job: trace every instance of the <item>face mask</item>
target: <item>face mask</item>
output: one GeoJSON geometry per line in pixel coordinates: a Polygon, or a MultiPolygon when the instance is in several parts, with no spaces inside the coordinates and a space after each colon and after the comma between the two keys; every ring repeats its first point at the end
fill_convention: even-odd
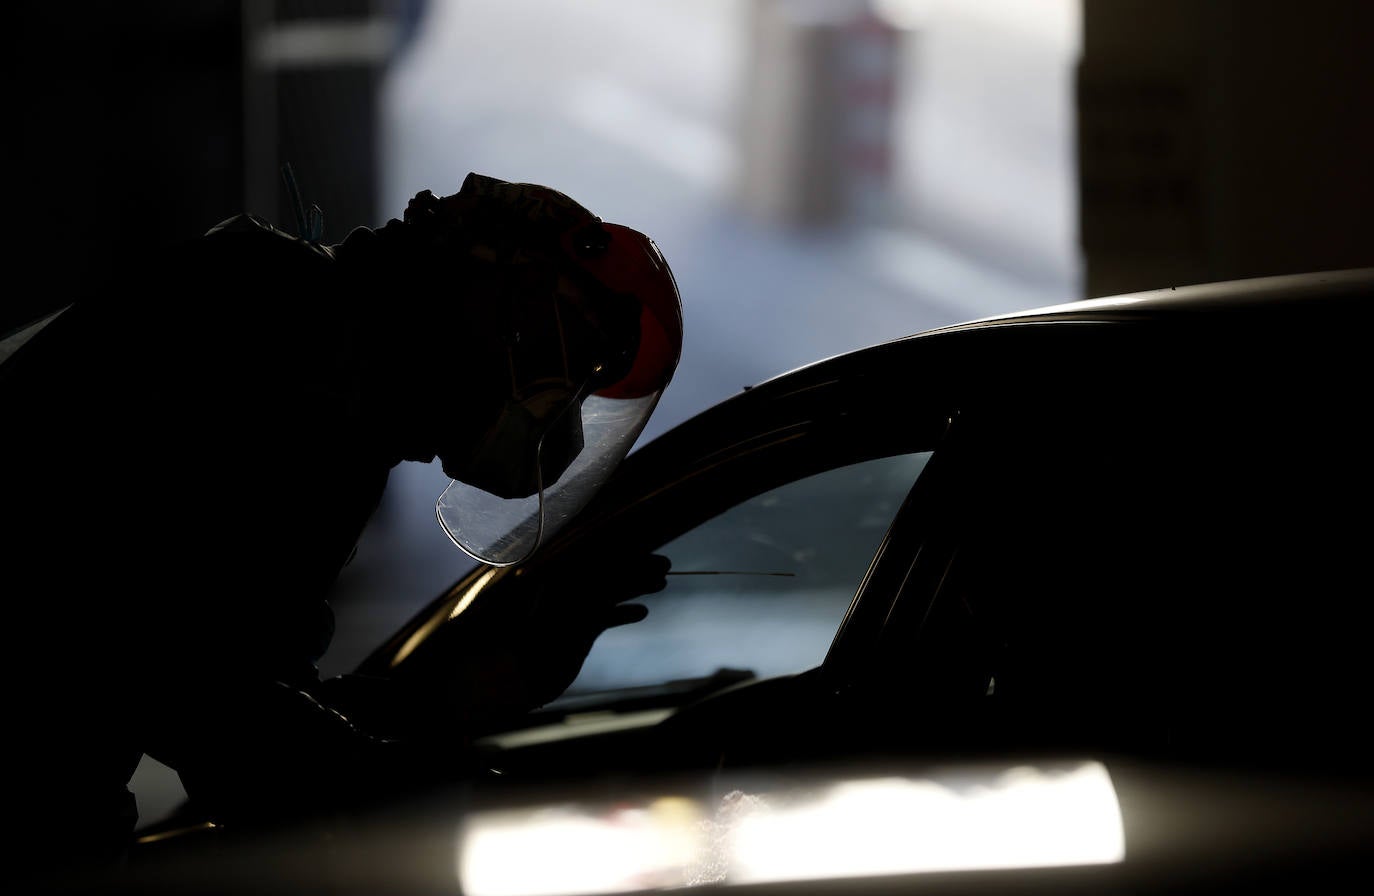
{"type": "Polygon", "coordinates": [[[556,322],[561,341],[534,338],[517,340],[506,354],[514,385],[495,420],[461,469],[446,469],[454,480],[440,497],[436,507],[439,522],[453,542],[478,561],[505,567],[525,560],[587,504],[634,445],[657,404],[680,352],[680,332],[662,328],[648,308],[630,305],[640,318],[631,338],[621,332],[609,344],[565,309],[542,319],[556,322]],[[540,345],[534,357],[524,350],[540,345]]]}
{"type": "Polygon", "coordinates": [[[506,341],[503,364],[509,374],[509,393],[472,452],[457,465],[445,464],[445,470],[454,480],[438,501],[438,519],[452,540],[477,560],[507,566],[523,559],[599,487],[609,469],[605,461],[619,462],[642,426],[635,418],[608,414],[593,390],[608,380],[621,379],[638,344],[638,304],[624,297],[570,298],[564,295],[551,299],[531,298],[516,311],[517,324],[506,341]],[[625,427],[613,433],[606,429],[612,425],[625,427]]]}
{"type": "Polygon", "coordinates": [[[593,393],[580,402],[570,403],[562,415],[569,422],[556,421],[539,440],[534,463],[521,469],[534,469],[533,481],[498,460],[493,460],[488,484],[502,486],[518,481],[521,487],[508,490],[513,493],[523,492],[532,482],[538,486],[534,494],[523,497],[506,498],[461,479],[452,481],[439,498],[436,509],[439,522],[453,542],[478,561],[495,566],[508,566],[523,562],[576,515],[593,498],[634,445],[662,394],[657,392],[626,398],[612,398],[593,393]],[[575,429],[581,433],[581,450],[572,454],[567,434],[575,429]]]}
{"type": "Polygon", "coordinates": [[[502,499],[525,499],[539,492],[542,484],[556,482],[584,447],[580,403],[585,390],[574,390],[565,384],[542,390],[524,400],[508,400],[466,469],[458,477],[470,485],[502,499]]]}

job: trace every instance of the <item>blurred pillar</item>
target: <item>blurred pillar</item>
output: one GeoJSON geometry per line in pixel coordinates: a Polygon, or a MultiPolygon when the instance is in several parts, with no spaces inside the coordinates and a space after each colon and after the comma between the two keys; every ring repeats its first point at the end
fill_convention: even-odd
{"type": "Polygon", "coordinates": [[[1097,296],[1204,281],[1374,265],[1374,163],[1374,55],[1369,52],[1369,36],[1374,33],[1374,5],[1365,0],[1321,0],[1297,5],[1277,0],[1083,0],[1083,49],[1077,85],[1081,241],[1085,252],[1085,294],[1097,296]]]}
{"type": "Polygon", "coordinates": [[[887,211],[892,160],[893,114],[902,33],[872,13],[868,0],[750,0],[749,59],[743,89],[741,132],[741,177],[737,194],[747,214],[778,225],[826,225],[884,217],[887,211]]]}
{"type": "Polygon", "coordinates": [[[379,132],[380,89],[386,68],[402,42],[405,14],[414,5],[374,0],[340,0],[326,3],[307,0],[244,0],[246,141],[245,192],[248,208],[293,233],[296,228],[295,211],[282,181],[281,166],[291,164],[306,208],[317,204],[323,213],[324,242],[338,242],[355,226],[382,224],[378,203],[380,179],[379,132]]]}

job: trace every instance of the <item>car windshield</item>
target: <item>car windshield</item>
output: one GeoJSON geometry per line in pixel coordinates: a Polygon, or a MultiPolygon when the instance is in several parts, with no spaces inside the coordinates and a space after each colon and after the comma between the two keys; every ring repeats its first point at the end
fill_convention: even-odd
{"type": "Polygon", "coordinates": [[[801,478],[744,500],[664,544],[658,551],[673,561],[666,590],[638,599],[650,610],[646,620],[605,632],[595,644],[567,697],[710,676],[722,670],[747,670],[761,677],[804,671],[820,663],[894,515],[930,455],[924,452],[868,460],[801,478]]]}

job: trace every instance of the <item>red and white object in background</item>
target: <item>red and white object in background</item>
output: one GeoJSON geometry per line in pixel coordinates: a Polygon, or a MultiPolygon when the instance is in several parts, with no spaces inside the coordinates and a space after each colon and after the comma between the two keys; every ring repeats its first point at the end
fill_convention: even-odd
{"type": "Polygon", "coordinates": [[[846,182],[847,217],[866,223],[880,223],[888,216],[893,163],[894,122],[902,32],[891,23],[875,14],[866,2],[852,18],[840,25],[837,46],[837,65],[839,105],[838,152],[842,176],[846,182]]]}

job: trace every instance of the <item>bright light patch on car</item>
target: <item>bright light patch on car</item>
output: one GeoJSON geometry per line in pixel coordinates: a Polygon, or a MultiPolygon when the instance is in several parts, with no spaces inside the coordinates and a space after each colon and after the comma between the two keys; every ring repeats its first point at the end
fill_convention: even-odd
{"type": "Polygon", "coordinates": [[[1125,849],[1120,807],[1108,771],[1096,761],[1062,766],[966,770],[939,775],[824,781],[802,787],[754,792],[736,790],[711,807],[681,796],[597,806],[573,804],[477,814],[469,821],[459,845],[458,871],[461,887],[468,896],[542,896],[556,894],[614,893],[709,884],[738,884],[962,871],[1108,864],[1123,861],[1125,849]]]}
{"type": "Polygon", "coordinates": [[[971,779],[955,788],[941,781],[893,778],[838,783],[816,801],[744,814],[732,832],[729,881],[743,883],[949,871],[961,871],[1116,863],[1124,859],[1124,834],[1115,792],[1105,768],[1094,762],[1068,770],[1049,772],[1029,767],[1014,768],[986,780],[971,779]]]}
{"type": "Polygon", "coordinates": [[[685,885],[683,870],[691,866],[700,850],[701,809],[696,801],[678,797],[662,797],[644,804],[618,805],[595,809],[571,804],[521,811],[486,813],[470,822],[460,845],[459,878],[462,892],[468,896],[531,896],[565,894],[614,893],[685,885]]]}

